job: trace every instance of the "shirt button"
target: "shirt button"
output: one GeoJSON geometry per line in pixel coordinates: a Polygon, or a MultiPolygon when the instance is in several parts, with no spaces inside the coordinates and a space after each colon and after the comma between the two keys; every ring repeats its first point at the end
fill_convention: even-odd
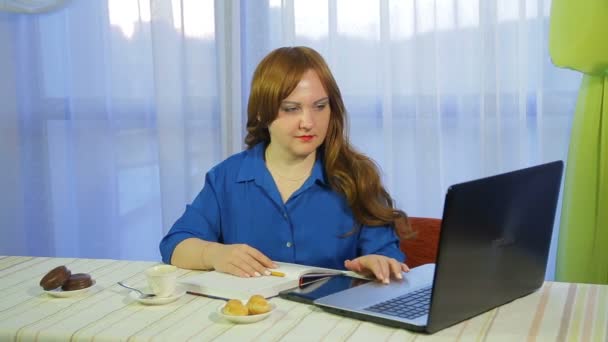
{"type": "Polygon", "coordinates": [[[283,212],[283,216],[286,220],[288,217],[286,212],[283,212]]]}
{"type": "Polygon", "coordinates": [[[292,245],[292,243],[291,242],[287,242],[286,245],[286,247],[290,248],[292,245]]]}

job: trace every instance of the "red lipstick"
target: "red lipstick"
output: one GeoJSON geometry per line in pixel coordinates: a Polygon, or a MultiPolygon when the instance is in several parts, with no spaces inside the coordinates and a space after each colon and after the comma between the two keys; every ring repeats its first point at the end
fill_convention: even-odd
{"type": "Polygon", "coordinates": [[[310,135],[305,135],[303,136],[298,136],[297,138],[302,141],[304,142],[308,142],[312,140],[314,136],[310,135]]]}

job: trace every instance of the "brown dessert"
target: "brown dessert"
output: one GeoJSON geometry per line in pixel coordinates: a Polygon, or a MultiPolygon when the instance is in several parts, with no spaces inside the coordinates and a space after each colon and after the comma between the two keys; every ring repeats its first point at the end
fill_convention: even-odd
{"type": "Polygon", "coordinates": [[[67,291],[71,291],[83,289],[92,286],[93,282],[90,275],[85,273],[77,273],[79,274],[74,274],[70,276],[68,280],[63,283],[62,290],[67,291]]]}
{"type": "Polygon", "coordinates": [[[227,315],[238,316],[247,316],[249,313],[247,308],[240,300],[234,299],[232,299],[227,302],[222,311],[223,313],[227,315]]]}
{"type": "Polygon", "coordinates": [[[69,279],[71,275],[71,271],[62,265],[55,268],[50,271],[42,278],[40,282],[40,286],[46,291],[50,290],[55,289],[62,286],[65,281],[69,279]]]}
{"type": "Polygon", "coordinates": [[[263,296],[259,295],[252,295],[247,303],[247,307],[250,315],[254,315],[261,314],[268,312],[272,309],[270,304],[263,296]]]}

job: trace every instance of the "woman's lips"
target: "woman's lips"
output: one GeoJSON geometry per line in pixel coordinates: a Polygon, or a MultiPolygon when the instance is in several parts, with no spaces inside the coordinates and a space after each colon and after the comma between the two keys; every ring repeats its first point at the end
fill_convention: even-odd
{"type": "Polygon", "coordinates": [[[299,136],[296,138],[304,142],[308,142],[312,140],[314,136],[312,135],[306,135],[302,136],[299,136]]]}

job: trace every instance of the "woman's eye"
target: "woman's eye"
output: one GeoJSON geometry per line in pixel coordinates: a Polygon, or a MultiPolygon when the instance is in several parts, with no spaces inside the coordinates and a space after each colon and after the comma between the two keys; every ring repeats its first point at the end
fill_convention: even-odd
{"type": "Polygon", "coordinates": [[[283,111],[286,112],[294,112],[299,108],[295,107],[283,107],[283,111]]]}
{"type": "Polygon", "coordinates": [[[327,105],[328,104],[320,104],[316,106],[317,110],[321,111],[325,109],[327,105]]]}

